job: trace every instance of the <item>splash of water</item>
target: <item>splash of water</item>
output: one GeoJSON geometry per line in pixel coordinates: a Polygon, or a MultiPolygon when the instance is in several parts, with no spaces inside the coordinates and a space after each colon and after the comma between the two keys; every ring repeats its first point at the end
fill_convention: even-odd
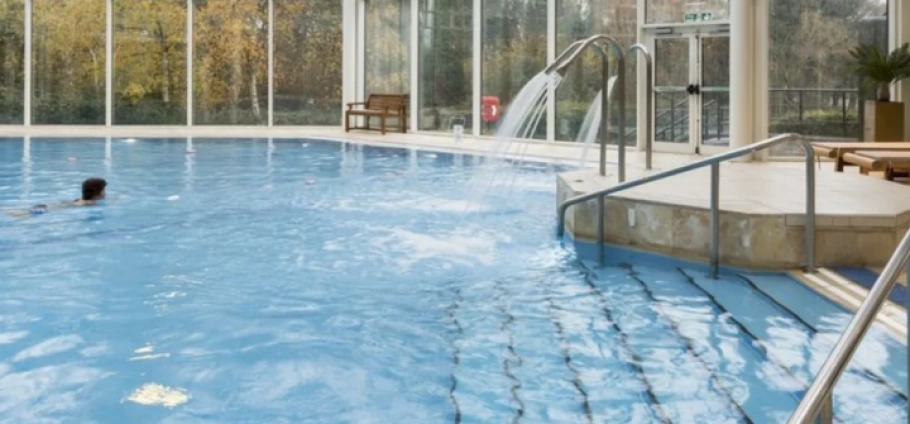
{"type": "MultiPolygon", "coordinates": [[[[583,147],[580,162],[582,168],[586,166],[588,152],[592,144],[594,144],[599,132],[602,115],[602,90],[596,96],[588,110],[576,138],[576,142],[583,143],[583,147]]],[[[612,96],[613,90],[617,77],[613,76],[608,81],[608,99],[612,96]]]]}

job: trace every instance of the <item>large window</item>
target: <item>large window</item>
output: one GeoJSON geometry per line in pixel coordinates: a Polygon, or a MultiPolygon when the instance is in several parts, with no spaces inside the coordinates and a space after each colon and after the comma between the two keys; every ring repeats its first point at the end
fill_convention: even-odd
{"type": "Polygon", "coordinates": [[[342,88],[342,11],[341,2],[337,0],[274,0],[274,121],[276,125],[339,125],[341,116],[342,88]]]}
{"type": "Polygon", "coordinates": [[[832,2],[820,2],[812,0],[774,0],[771,4],[770,34],[771,40],[769,73],[770,77],[770,130],[772,134],[795,132],[819,139],[836,140],[854,140],[861,137],[861,116],[862,100],[870,96],[859,92],[859,79],[852,74],[849,50],[860,44],[874,44],[887,51],[888,37],[887,2],[883,0],[852,0],[832,2]]]}
{"type": "MultiPolygon", "coordinates": [[[[486,110],[499,110],[508,111],[514,97],[518,94],[520,89],[546,67],[547,25],[547,0],[484,0],[483,5],[483,15],[482,34],[483,40],[482,63],[482,101],[486,110]],[[498,104],[494,109],[489,106],[498,104]]],[[[503,113],[482,113],[483,122],[482,129],[484,134],[494,133],[502,119],[503,113]]],[[[545,138],[546,121],[545,116],[540,122],[534,135],[538,138],[545,138]]]]}
{"type": "Polygon", "coordinates": [[[23,0],[0,0],[0,124],[23,124],[24,56],[24,7],[23,0]]]}
{"type": "Polygon", "coordinates": [[[366,93],[409,93],[410,82],[409,78],[410,0],[366,1],[366,43],[365,48],[366,60],[365,67],[366,93]]]}
{"type": "Polygon", "coordinates": [[[33,0],[32,113],[32,122],[37,124],[105,124],[105,45],[106,9],[105,0],[33,0]]]}
{"type": "Polygon", "coordinates": [[[419,100],[419,130],[450,131],[455,124],[462,125],[469,129],[472,124],[472,43],[473,39],[472,0],[420,0],[420,34],[419,53],[420,57],[419,100]]]}
{"type": "MultiPolygon", "coordinates": [[[[613,36],[625,49],[635,43],[637,30],[636,0],[557,0],[557,53],[568,47],[572,42],[596,34],[604,33],[613,36]]],[[[557,93],[556,116],[556,138],[563,141],[578,140],[582,138],[591,139],[580,134],[581,129],[590,108],[597,106],[592,104],[602,87],[601,57],[591,49],[581,58],[581,62],[575,64],[569,70],[557,93]]],[[[634,132],[637,107],[636,100],[636,57],[630,54],[626,59],[626,112],[627,144],[635,144],[634,132]]],[[[619,101],[615,96],[611,96],[613,124],[617,124],[619,101]]],[[[599,129],[595,126],[585,130],[585,134],[596,135],[599,129]]],[[[618,132],[610,140],[618,141],[618,132]]],[[[615,63],[611,63],[614,70],[611,75],[615,75],[615,63]]]]}
{"type": "Polygon", "coordinates": [[[268,32],[268,2],[259,0],[195,0],[193,35],[194,39],[194,77],[193,81],[194,101],[194,124],[235,125],[261,125],[267,123],[268,85],[267,60],[268,32]]]}
{"type": "Polygon", "coordinates": [[[186,0],[114,0],[114,124],[165,124],[178,125],[186,123],[186,0]]]}

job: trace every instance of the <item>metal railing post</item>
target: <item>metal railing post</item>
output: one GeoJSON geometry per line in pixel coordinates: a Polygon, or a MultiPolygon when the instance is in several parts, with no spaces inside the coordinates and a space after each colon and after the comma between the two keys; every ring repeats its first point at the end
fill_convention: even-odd
{"type": "Polygon", "coordinates": [[[598,250],[598,254],[599,262],[603,262],[604,257],[605,229],[605,196],[600,196],[597,200],[597,222],[596,226],[598,250]]]}
{"type": "Polygon", "coordinates": [[[817,374],[817,375],[798,406],[786,423],[791,424],[807,424],[813,422],[825,408],[825,404],[830,402],[830,397],[836,383],[846,368],[867,332],[875,320],[878,313],[894,286],[899,275],[905,272],[910,258],[910,231],[904,236],[868,294],[861,304],[817,374]]]}
{"type": "Polygon", "coordinates": [[[811,273],[815,273],[815,261],[816,199],[815,169],[814,164],[815,154],[813,149],[811,143],[800,136],[800,141],[804,150],[806,162],[806,204],[805,223],[806,272],[811,273]]]}
{"type": "Polygon", "coordinates": [[[720,212],[719,207],[719,202],[720,164],[716,162],[711,164],[711,186],[710,209],[710,265],[712,278],[717,278],[719,269],[720,212]]]}
{"type": "Polygon", "coordinates": [[[609,72],[609,58],[606,50],[602,56],[602,81],[601,104],[601,117],[600,140],[599,163],[599,172],[602,177],[606,177],[606,155],[607,147],[610,137],[608,132],[610,111],[609,110],[609,100],[610,94],[608,90],[609,72]]]}
{"type": "MultiPolygon", "coordinates": [[[[625,59],[622,50],[617,51],[618,57],[617,64],[618,74],[616,84],[618,85],[617,94],[619,102],[619,124],[618,157],[618,179],[619,183],[625,182],[626,176],[626,136],[625,132],[626,124],[626,96],[625,77],[626,73],[625,64],[625,59]]],[[[603,53],[606,57],[606,52],[603,53]]]]}

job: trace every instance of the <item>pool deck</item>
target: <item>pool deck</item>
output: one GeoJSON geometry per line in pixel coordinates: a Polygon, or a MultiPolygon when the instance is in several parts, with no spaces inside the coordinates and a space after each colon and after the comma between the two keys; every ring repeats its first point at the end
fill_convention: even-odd
{"type": "MultiPolygon", "coordinates": [[[[745,162],[724,163],[721,168],[720,198],[723,264],[748,265],[777,269],[798,269],[804,262],[805,167],[801,161],[745,162]]],[[[861,175],[854,167],[843,173],[835,173],[833,162],[823,161],[816,165],[817,193],[817,222],[816,249],[819,266],[828,267],[876,267],[882,265],[910,225],[910,186],[861,175]]],[[[626,191],[608,200],[606,224],[608,241],[691,259],[704,260],[706,255],[710,175],[706,168],[626,191]]],[[[344,133],[339,127],[96,127],[42,127],[0,126],[3,137],[68,138],[122,137],[149,138],[318,138],[359,142],[374,145],[487,155],[505,146],[494,139],[465,137],[460,143],[447,134],[386,134],[359,132],[344,133]]],[[[557,183],[559,200],[616,185],[617,152],[612,147],[608,153],[608,177],[600,177],[593,168],[597,164],[598,150],[592,147],[587,153],[587,169],[561,174],[557,183]]],[[[813,274],[792,273],[795,277],[849,309],[855,310],[867,291],[867,287],[823,267],[821,273],[813,274]]],[[[512,142],[505,155],[501,149],[496,155],[578,165],[583,148],[573,143],[512,142]]],[[[655,153],[653,158],[654,170],[644,170],[644,153],[631,148],[627,152],[627,181],[701,159],[695,155],[655,153]]],[[[595,223],[593,203],[571,209],[567,217],[568,228],[579,239],[593,239],[595,223]]],[[[897,338],[906,336],[906,313],[898,303],[889,300],[878,320],[897,338]]]]}

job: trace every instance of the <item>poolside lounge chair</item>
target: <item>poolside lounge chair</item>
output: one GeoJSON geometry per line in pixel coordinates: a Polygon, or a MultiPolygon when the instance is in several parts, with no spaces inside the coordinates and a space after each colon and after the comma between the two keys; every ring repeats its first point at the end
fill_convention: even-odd
{"type": "Polygon", "coordinates": [[[846,165],[856,165],[853,163],[849,163],[844,160],[844,155],[854,153],[858,151],[869,151],[867,152],[877,151],[910,152],[910,142],[816,142],[812,144],[817,155],[824,157],[835,158],[835,170],[842,173],[846,165]]]}
{"type": "Polygon", "coordinates": [[[906,170],[910,170],[910,151],[882,151],[859,150],[852,153],[846,153],[842,155],[842,159],[847,163],[854,165],[859,166],[861,174],[867,174],[871,171],[884,171],[886,180],[893,181],[896,174],[901,175],[906,175],[906,170]]]}

